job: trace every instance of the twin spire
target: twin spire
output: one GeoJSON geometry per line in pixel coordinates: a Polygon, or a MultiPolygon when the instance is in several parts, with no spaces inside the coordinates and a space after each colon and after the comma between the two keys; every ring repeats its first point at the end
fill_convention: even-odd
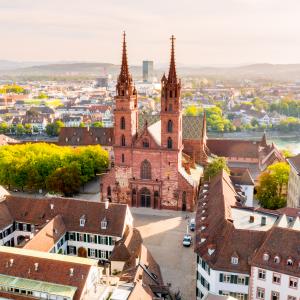
{"type": "Polygon", "coordinates": [[[127,57],[127,51],[126,38],[126,34],[124,30],[123,35],[123,45],[122,56],[122,60],[121,69],[119,77],[119,81],[123,83],[129,83],[131,76],[129,72],[127,57]]]}
{"type": "MultiPolygon", "coordinates": [[[[132,78],[129,72],[129,71],[127,56],[126,34],[124,30],[123,35],[123,41],[122,60],[121,69],[118,81],[119,84],[125,84],[127,85],[132,82],[132,78]]],[[[175,38],[173,34],[171,37],[171,57],[170,62],[168,79],[168,83],[177,83],[177,77],[175,59],[175,38]]]]}

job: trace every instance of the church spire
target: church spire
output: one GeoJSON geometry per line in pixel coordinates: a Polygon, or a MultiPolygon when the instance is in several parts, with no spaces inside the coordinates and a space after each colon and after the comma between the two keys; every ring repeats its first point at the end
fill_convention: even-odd
{"type": "Polygon", "coordinates": [[[130,77],[128,65],[127,56],[127,51],[126,38],[126,34],[124,30],[123,35],[123,44],[122,57],[121,72],[120,70],[119,80],[124,83],[129,81],[129,77],[130,77]]]}
{"type": "Polygon", "coordinates": [[[127,56],[127,52],[126,35],[125,30],[123,33],[123,42],[122,57],[122,61],[120,73],[118,78],[117,87],[117,94],[120,96],[124,96],[129,95],[136,94],[136,92],[132,82],[132,77],[129,71],[127,56]]]}
{"type": "Polygon", "coordinates": [[[171,56],[169,69],[168,82],[171,83],[177,83],[176,65],[175,62],[175,38],[173,34],[171,37],[171,56]]]}

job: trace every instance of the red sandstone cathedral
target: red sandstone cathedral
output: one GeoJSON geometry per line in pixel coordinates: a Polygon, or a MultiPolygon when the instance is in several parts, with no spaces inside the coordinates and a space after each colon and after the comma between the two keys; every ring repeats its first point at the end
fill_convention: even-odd
{"type": "Polygon", "coordinates": [[[161,82],[161,105],[160,120],[150,125],[146,121],[143,126],[139,127],[138,116],[138,96],[128,67],[125,34],[124,32],[121,70],[116,86],[114,140],[113,150],[114,154],[114,165],[106,175],[102,177],[101,192],[102,199],[108,199],[113,202],[124,203],[136,207],[150,207],[160,209],[193,210],[200,176],[200,171],[190,157],[183,153],[182,120],[182,108],[180,95],[181,91],[181,84],[176,72],[174,43],[175,37],[171,37],[171,56],[168,76],[163,75],[161,82]]]}

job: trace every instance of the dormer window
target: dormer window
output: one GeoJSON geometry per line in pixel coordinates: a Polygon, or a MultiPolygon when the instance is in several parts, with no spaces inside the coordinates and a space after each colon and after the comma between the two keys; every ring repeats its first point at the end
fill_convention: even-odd
{"type": "Polygon", "coordinates": [[[265,253],[263,255],[263,259],[264,261],[268,261],[269,259],[269,254],[265,253]]]}
{"type": "Polygon", "coordinates": [[[107,229],[107,221],[105,217],[101,222],[101,229],[107,229]]]}
{"type": "Polygon", "coordinates": [[[293,266],[293,260],[292,259],[288,259],[287,262],[288,267],[289,266],[293,266]]]}
{"type": "Polygon", "coordinates": [[[80,219],[80,226],[83,227],[85,226],[85,220],[86,222],[84,214],[80,219]]]}
{"type": "Polygon", "coordinates": [[[231,263],[235,265],[237,265],[239,261],[238,257],[232,256],[231,259],[231,263]]]}
{"type": "Polygon", "coordinates": [[[274,262],[276,263],[280,263],[280,257],[278,255],[274,257],[274,262]]]}

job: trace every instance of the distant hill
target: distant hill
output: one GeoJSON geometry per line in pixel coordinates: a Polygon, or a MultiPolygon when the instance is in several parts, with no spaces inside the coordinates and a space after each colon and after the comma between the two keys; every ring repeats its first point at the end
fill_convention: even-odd
{"type": "MultiPolygon", "coordinates": [[[[182,76],[195,76],[233,80],[244,79],[252,79],[290,81],[300,81],[300,64],[253,64],[237,67],[186,67],[178,65],[178,73],[182,76]]],[[[83,77],[93,77],[102,76],[110,74],[115,78],[118,74],[120,69],[119,65],[107,63],[84,63],[74,62],[49,64],[45,64],[25,66],[20,63],[16,63],[0,60],[0,75],[3,79],[6,76],[15,77],[24,77],[33,76],[38,77],[53,76],[70,77],[74,76],[83,77]]],[[[130,66],[130,70],[135,78],[136,79],[140,79],[142,75],[142,71],[141,66],[130,66]]],[[[156,69],[156,73],[159,77],[168,69],[167,68],[162,68],[156,69]]]]}

